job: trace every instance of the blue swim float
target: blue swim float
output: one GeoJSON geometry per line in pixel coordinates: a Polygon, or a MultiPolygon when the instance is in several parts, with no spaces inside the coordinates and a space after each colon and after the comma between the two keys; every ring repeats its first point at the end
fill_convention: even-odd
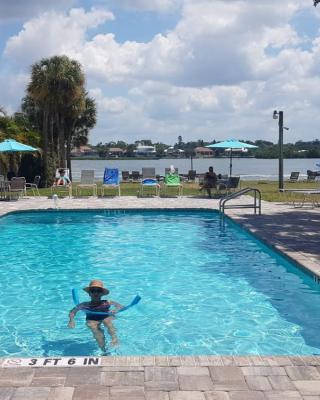
{"type": "MultiPolygon", "coordinates": [[[[116,314],[125,311],[135,305],[138,304],[141,299],[142,298],[138,295],[137,294],[130,304],[117,311],[116,314]]],[[[115,315],[115,314],[108,312],[96,312],[83,309],[85,310],[80,310],[87,314],[94,315],[104,315],[106,316],[115,315]]],[[[77,305],[80,303],[78,291],[77,289],[73,288],[72,291],[72,297],[75,305],[77,305]]]]}

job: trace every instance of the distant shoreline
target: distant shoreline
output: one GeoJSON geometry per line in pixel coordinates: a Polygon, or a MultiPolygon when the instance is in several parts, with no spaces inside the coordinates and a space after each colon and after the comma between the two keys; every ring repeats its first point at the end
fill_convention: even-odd
{"type": "MultiPolygon", "coordinates": [[[[92,157],[88,156],[86,157],[71,157],[71,160],[99,160],[103,161],[107,160],[111,160],[115,161],[120,160],[124,160],[128,161],[133,160],[190,160],[190,158],[186,157],[182,158],[162,157],[108,157],[104,158],[92,156],[92,157]]],[[[193,157],[193,160],[201,160],[203,159],[208,160],[227,159],[231,158],[228,156],[222,156],[218,157],[207,157],[203,158],[199,157],[193,157]]],[[[233,156],[232,158],[251,159],[256,157],[251,156],[247,157],[246,157],[233,156]]]]}

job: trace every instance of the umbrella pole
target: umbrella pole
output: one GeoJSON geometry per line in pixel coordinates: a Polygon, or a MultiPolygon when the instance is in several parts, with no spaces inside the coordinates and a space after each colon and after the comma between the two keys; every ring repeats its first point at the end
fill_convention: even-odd
{"type": "Polygon", "coordinates": [[[230,150],[230,178],[232,175],[232,147],[230,150]]]}

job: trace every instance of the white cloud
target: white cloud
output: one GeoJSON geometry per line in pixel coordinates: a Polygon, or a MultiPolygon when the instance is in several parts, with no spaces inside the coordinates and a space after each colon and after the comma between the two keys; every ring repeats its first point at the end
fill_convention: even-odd
{"type": "Polygon", "coordinates": [[[82,9],[71,9],[68,15],[55,12],[51,12],[45,13],[25,23],[19,34],[10,38],[7,42],[4,53],[6,57],[19,63],[32,63],[43,57],[61,54],[70,54],[80,51],[86,40],[86,34],[89,29],[94,28],[103,23],[114,18],[113,14],[109,11],[96,9],[86,12],[82,9]]]}
{"type": "Polygon", "coordinates": [[[1,86],[0,95],[0,106],[4,107],[8,114],[11,114],[17,111],[20,107],[21,99],[24,95],[24,91],[29,79],[29,75],[24,73],[18,73],[8,72],[5,74],[0,74],[0,88],[1,86]]]}

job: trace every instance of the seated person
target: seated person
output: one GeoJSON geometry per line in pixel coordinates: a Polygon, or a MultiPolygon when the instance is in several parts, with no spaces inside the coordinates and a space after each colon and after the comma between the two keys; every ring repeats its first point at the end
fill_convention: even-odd
{"type": "Polygon", "coordinates": [[[58,171],[59,175],[60,176],[56,177],[54,184],[54,186],[68,186],[72,183],[71,182],[69,178],[66,174],[66,170],[64,168],[60,168],[58,171]]]}
{"type": "Polygon", "coordinates": [[[208,172],[205,174],[204,179],[202,186],[199,190],[201,191],[205,188],[207,192],[210,199],[212,197],[211,193],[211,189],[216,188],[217,180],[217,176],[214,171],[212,166],[210,166],[208,172]]]}

